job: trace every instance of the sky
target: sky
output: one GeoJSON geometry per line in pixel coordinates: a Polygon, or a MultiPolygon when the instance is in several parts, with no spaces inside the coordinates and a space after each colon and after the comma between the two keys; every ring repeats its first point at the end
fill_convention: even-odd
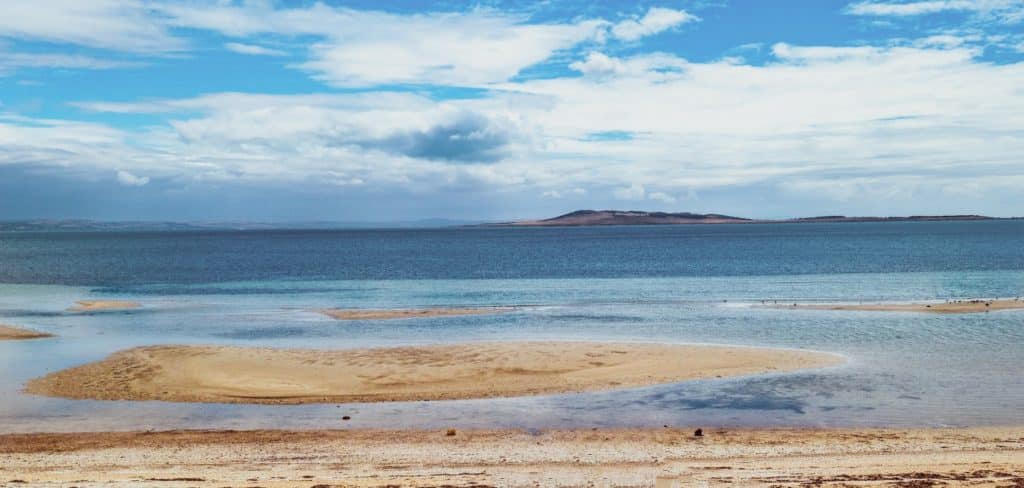
{"type": "Polygon", "coordinates": [[[713,212],[750,217],[975,213],[999,216],[1024,214],[1024,0],[691,0],[641,2],[543,1],[353,1],[4,0],[0,17],[0,220],[47,218],[206,221],[391,221],[436,218],[491,220],[545,217],[583,208],[713,212]]]}

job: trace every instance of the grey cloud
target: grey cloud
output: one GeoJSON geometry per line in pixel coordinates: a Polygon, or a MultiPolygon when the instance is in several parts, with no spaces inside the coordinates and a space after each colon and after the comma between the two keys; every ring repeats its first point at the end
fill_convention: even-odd
{"type": "Polygon", "coordinates": [[[359,142],[361,146],[415,158],[472,163],[491,163],[501,159],[511,139],[511,129],[478,114],[464,113],[453,120],[435,125],[426,130],[399,132],[379,140],[359,142]]]}

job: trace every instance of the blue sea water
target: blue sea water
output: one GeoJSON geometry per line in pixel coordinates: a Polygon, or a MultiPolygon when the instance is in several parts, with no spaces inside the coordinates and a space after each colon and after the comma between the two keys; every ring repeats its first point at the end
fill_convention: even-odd
{"type": "Polygon", "coordinates": [[[302,231],[0,233],[0,322],[56,333],[53,339],[0,343],[0,432],[194,427],[242,428],[658,426],[662,425],[855,426],[987,425],[1024,421],[1024,310],[958,315],[758,308],[760,302],[873,302],[1024,296],[1024,221],[985,221],[560,228],[482,228],[302,231]],[[96,360],[120,349],[146,344],[228,344],[257,346],[335,348],[525,339],[707,343],[796,348],[837,352],[848,359],[844,365],[811,371],[692,382],[606,392],[488,400],[337,405],[269,406],[61,400],[20,393],[24,381],[59,369],[96,360]],[[332,321],[310,310],[328,307],[383,308],[519,305],[509,314],[376,321],[332,321]],[[125,299],[145,304],[139,311],[70,314],[66,308],[81,299],[125,299]]]}

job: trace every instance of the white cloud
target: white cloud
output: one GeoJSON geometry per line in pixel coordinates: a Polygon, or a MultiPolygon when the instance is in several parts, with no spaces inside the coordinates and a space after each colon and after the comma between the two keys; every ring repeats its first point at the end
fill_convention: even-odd
{"type": "Polygon", "coordinates": [[[566,25],[521,25],[516,18],[490,14],[470,15],[420,17],[409,19],[383,17],[372,23],[374,30],[350,29],[311,47],[311,59],[299,66],[325,82],[340,86],[361,86],[386,83],[421,83],[467,85],[484,85],[507,81],[523,69],[548,59],[554,52],[571,47],[595,36],[601,23],[594,20],[566,25]]]}
{"type": "Polygon", "coordinates": [[[1016,22],[1021,20],[1021,16],[1024,12],[1024,3],[1019,0],[920,0],[922,1],[891,2],[863,1],[851,4],[846,8],[845,12],[852,15],[905,17],[918,16],[953,11],[968,12],[994,16],[998,19],[1010,22],[1016,22]]]}
{"type": "Polygon", "coordinates": [[[121,170],[117,172],[117,179],[119,183],[125,186],[143,186],[149,183],[150,179],[147,177],[140,177],[126,171],[121,170]]]}
{"type": "Polygon", "coordinates": [[[184,50],[188,46],[185,41],[170,34],[162,19],[155,15],[148,3],[137,0],[9,0],[4,2],[0,19],[0,37],[75,44],[97,48],[140,53],[164,53],[184,50]]]}
{"type": "Polygon", "coordinates": [[[672,204],[677,202],[676,198],[672,196],[662,192],[653,192],[648,195],[648,199],[660,202],[666,204],[672,204]]]}
{"type": "Polygon", "coordinates": [[[683,10],[677,10],[665,8],[653,7],[641,18],[624,20],[614,25],[611,30],[612,34],[617,38],[627,41],[634,41],[646,36],[656,34],[683,24],[700,20],[698,17],[683,10]]]}
{"type": "Polygon", "coordinates": [[[233,42],[223,44],[225,48],[231,51],[241,54],[263,56],[284,56],[288,54],[284,51],[265,47],[257,45],[233,42]]]}
{"type": "Polygon", "coordinates": [[[653,192],[648,192],[644,185],[638,183],[634,183],[627,187],[623,187],[613,190],[613,196],[617,199],[631,201],[642,201],[646,200],[659,202],[663,204],[674,204],[678,199],[664,192],[657,191],[653,192]]]}
{"type": "Polygon", "coordinates": [[[625,73],[626,69],[625,65],[619,60],[608,56],[599,52],[590,52],[587,56],[585,60],[573,62],[568,66],[572,69],[590,76],[607,76],[625,73]]]}
{"type": "Polygon", "coordinates": [[[646,196],[646,190],[642,184],[634,183],[628,187],[624,187],[616,189],[613,192],[614,197],[621,200],[643,200],[646,196]]]}
{"type": "Polygon", "coordinates": [[[664,81],[680,77],[689,64],[686,60],[674,56],[661,53],[645,54],[626,59],[610,57],[600,52],[590,52],[584,60],[570,63],[569,67],[597,81],[615,77],[627,76],[647,78],[652,81],[656,79],[664,81]]]}
{"type": "Polygon", "coordinates": [[[93,70],[121,68],[139,66],[139,63],[103,59],[88,56],[47,53],[30,53],[8,52],[0,50],[0,76],[14,72],[20,69],[31,68],[83,69],[89,69],[93,70]]]}
{"type": "Polygon", "coordinates": [[[857,15],[888,16],[912,16],[930,14],[951,10],[971,10],[976,8],[976,0],[929,0],[902,3],[884,2],[860,2],[849,5],[846,10],[848,14],[857,15]]]}
{"type": "Polygon", "coordinates": [[[306,60],[291,65],[326,83],[342,87],[362,87],[383,84],[421,84],[483,86],[506,82],[528,68],[587,42],[604,43],[609,37],[630,42],[700,19],[684,10],[652,7],[644,15],[614,23],[601,19],[581,19],[560,22],[532,23],[527,16],[483,8],[460,12],[431,12],[416,14],[402,14],[328,6],[322,3],[296,7],[280,7],[270,2],[175,2],[163,0],[100,0],[85,2],[74,0],[13,0],[0,19],[0,38],[37,40],[137,53],[162,54],[187,50],[189,46],[176,29],[194,29],[215,32],[235,39],[224,44],[225,49],[248,55],[281,56],[289,53],[248,42],[257,35],[312,39],[307,45],[306,60]]]}
{"type": "Polygon", "coordinates": [[[556,52],[600,36],[608,22],[600,20],[583,20],[567,23],[530,24],[525,17],[492,10],[480,9],[463,12],[445,12],[408,15],[330,7],[319,3],[306,7],[275,9],[266,4],[242,5],[160,4],[157,8],[170,19],[172,25],[216,31],[229,36],[244,37],[256,34],[301,35],[319,38],[309,46],[309,59],[294,66],[309,72],[322,81],[337,86],[368,86],[378,84],[437,84],[482,85],[506,81],[525,68],[546,60],[556,52]]]}
{"type": "Polygon", "coordinates": [[[1024,150],[1024,63],[995,64],[980,60],[978,51],[952,39],[932,39],[925,42],[879,47],[773,45],[771,62],[760,65],[688,61],[665,53],[608,59],[613,75],[556,78],[499,83],[483,97],[440,101],[427,95],[385,92],[294,95],[219,93],[192,98],[131,103],[94,102],[77,104],[80,109],[125,113],[173,114],[168,124],[132,133],[99,125],[0,116],[0,163],[40,164],[117,172],[123,167],[148,177],[187,180],[360,183],[370,188],[400,188],[418,194],[468,188],[567,197],[579,191],[665,205],[697,190],[775,186],[793,194],[827,194],[846,202],[903,199],[931,186],[960,181],[967,188],[1008,190],[997,182],[1022,179],[1019,156],[1024,150]],[[594,140],[595,133],[624,133],[631,137],[594,140]],[[401,141],[400,150],[384,147],[381,141],[401,141]],[[469,140],[486,142],[482,150],[462,144],[469,140]],[[453,157],[437,157],[435,142],[453,157]]]}

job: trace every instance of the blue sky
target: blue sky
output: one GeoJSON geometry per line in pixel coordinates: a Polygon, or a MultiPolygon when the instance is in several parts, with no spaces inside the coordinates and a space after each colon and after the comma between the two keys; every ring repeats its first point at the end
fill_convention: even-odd
{"type": "Polygon", "coordinates": [[[405,220],[436,217],[483,220],[549,216],[583,207],[718,212],[754,217],[886,214],[982,213],[1003,216],[1024,214],[1024,0],[797,1],[717,0],[638,2],[296,2],[275,1],[10,0],[0,16],[0,219],[65,218],[193,220],[405,220]]]}

